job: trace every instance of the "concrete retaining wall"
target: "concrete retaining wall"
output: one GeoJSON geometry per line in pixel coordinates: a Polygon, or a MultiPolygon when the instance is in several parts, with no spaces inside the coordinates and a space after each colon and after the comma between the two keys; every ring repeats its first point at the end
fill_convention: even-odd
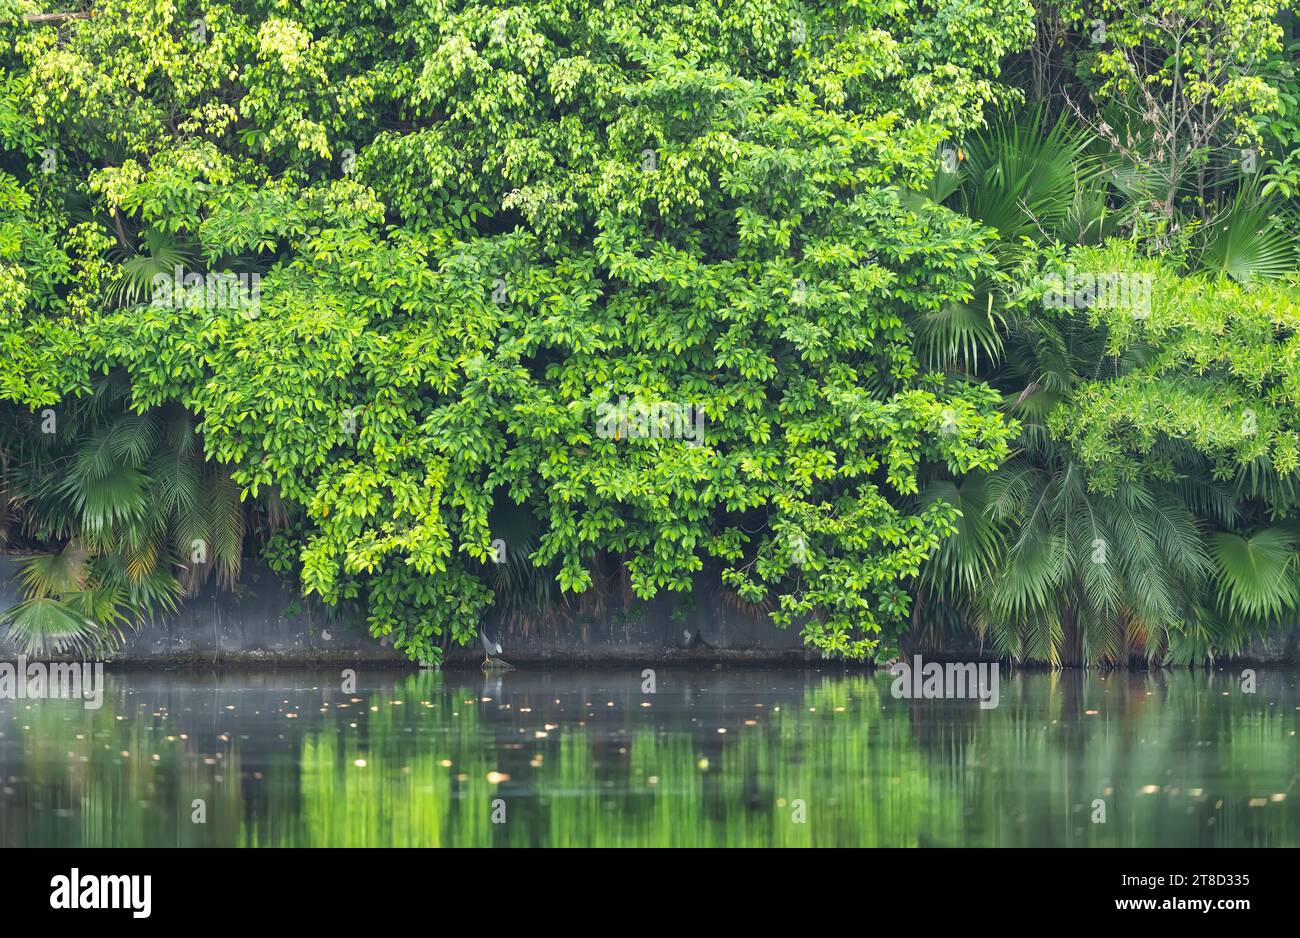
{"type": "MultiPolygon", "coordinates": [[[[107,660],[129,664],[156,665],[192,664],[285,666],[345,662],[414,667],[411,661],[366,633],[363,624],[329,616],[257,560],[246,560],[236,590],[219,592],[210,584],[174,615],[161,616],[154,622],[128,634],[124,643],[107,660]]],[[[600,619],[577,617],[527,629],[491,624],[505,650],[503,657],[512,662],[592,663],[734,659],[740,661],[820,660],[804,650],[797,632],[778,629],[768,619],[745,616],[714,601],[683,614],[679,605],[667,600],[637,606],[600,619]]],[[[0,608],[9,608],[22,599],[16,576],[18,558],[0,554],[0,608]]],[[[466,648],[448,648],[448,664],[477,664],[484,657],[478,643],[466,648]]],[[[17,654],[12,644],[0,636],[0,658],[17,654]]]]}
{"type": "MultiPolygon", "coordinates": [[[[174,615],[160,617],[157,621],[127,635],[124,644],[107,659],[118,663],[146,665],[291,666],[362,662],[372,666],[415,667],[405,657],[366,633],[362,624],[331,616],[299,596],[296,584],[286,583],[258,560],[247,560],[235,591],[217,591],[211,584],[174,615]]],[[[489,620],[489,629],[500,638],[505,659],[516,664],[700,663],[722,661],[741,663],[820,663],[820,655],[804,649],[797,629],[777,629],[766,616],[750,615],[714,595],[686,600],[670,596],[647,603],[636,602],[598,616],[569,615],[549,623],[522,628],[489,620]]],[[[1257,642],[1238,662],[1285,665],[1300,664],[1300,630],[1257,642]]],[[[907,648],[935,659],[987,660],[993,657],[974,640],[955,640],[942,650],[907,648]]],[[[8,608],[22,599],[16,578],[17,558],[0,554],[0,608],[8,608]]],[[[484,656],[478,643],[447,649],[446,662],[452,666],[475,666],[484,656]]],[[[0,636],[0,659],[17,655],[11,642],[0,636]]]]}
{"type": "MultiPolygon", "coordinates": [[[[135,631],[128,631],[125,642],[107,660],[143,664],[203,663],[226,664],[299,664],[356,661],[405,665],[407,659],[363,633],[362,629],[325,618],[260,561],[246,560],[236,590],[219,592],[210,584],[173,615],[165,615],[135,631]]],[[[17,558],[0,555],[0,608],[7,608],[22,599],[16,576],[17,558]]],[[[0,656],[12,657],[15,652],[11,643],[0,636],[0,656]]]]}

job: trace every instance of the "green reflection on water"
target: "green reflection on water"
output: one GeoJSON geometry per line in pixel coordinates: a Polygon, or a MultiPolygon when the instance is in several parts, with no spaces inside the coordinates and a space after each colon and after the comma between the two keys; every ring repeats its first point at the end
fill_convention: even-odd
{"type": "Polygon", "coordinates": [[[1199,674],[1003,676],[1000,707],[982,711],[974,701],[895,701],[887,675],[809,672],[659,672],[657,695],[642,695],[640,670],[623,672],[513,673],[486,682],[472,673],[375,674],[347,694],[332,674],[111,675],[102,710],[86,710],[76,701],[0,701],[0,845],[695,846],[932,845],[1209,846],[1300,846],[1300,759],[1295,741],[1300,705],[1295,672],[1261,672],[1258,693],[1246,696],[1231,676],[1199,674]],[[1101,799],[1106,823],[1092,823],[1101,799]],[[206,822],[193,823],[199,799],[206,822]]]}

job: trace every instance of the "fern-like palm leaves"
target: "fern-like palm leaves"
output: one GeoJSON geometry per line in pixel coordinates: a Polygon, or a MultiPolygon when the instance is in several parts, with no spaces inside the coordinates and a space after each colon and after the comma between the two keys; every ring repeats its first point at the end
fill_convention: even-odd
{"type": "MultiPolygon", "coordinates": [[[[930,368],[984,379],[1004,392],[1006,413],[1022,426],[1016,456],[994,472],[962,479],[935,477],[921,498],[944,500],[963,512],[957,532],[945,541],[921,571],[917,629],[932,641],[936,628],[970,627],[1002,657],[1060,664],[1117,662],[1134,654],[1176,663],[1202,662],[1243,649],[1252,637],[1300,607],[1296,535],[1259,517],[1248,502],[1258,488],[1272,485],[1267,470],[1219,482],[1195,453],[1170,440],[1151,477],[1125,479],[1110,491],[1094,491],[1079,459],[1048,429],[1048,416],[1083,381],[1125,374],[1151,351],[1135,344],[1116,357],[1084,310],[1026,309],[996,284],[978,284],[973,302],[928,314],[916,328],[916,349],[930,368]]],[[[1064,119],[1051,123],[1038,111],[1026,118],[998,120],[969,144],[963,167],[928,193],[998,230],[1003,268],[1009,273],[1040,246],[1094,244],[1111,234],[1123,214],[1110,207],[1108,184],[1123,202],[1125,172],[1092,155],[1089,137],[1064,119]]],[[[1242,281],[1277,276],[1296,265],[1295,240],[1250,190],[1244,190],[1215,220],[1197,259],[1202,266],[1242,281]]]]}
{"type": "Polygon", "coordinates": [[[121,627],[173,609],[210,574],[230,586],[238,575],[244,536],[244,515],[237,488],[223,469],[206,462],[190,416],[178,407],[155,408],[141,414],[129,411],[129,388],[117,375],[102,379],[89,397],[70,403],[59,416],[56,434],[44,434],[20,419],[4,445],[13,456],[6,488],[26,533],[36,544],[61,545],[57,550],[33,554],[22,563],[19,576],[26,600],[4,614],[2,621],[10,638],[27,652],[93,651],[111,647],[121,636],[121,627]]]}

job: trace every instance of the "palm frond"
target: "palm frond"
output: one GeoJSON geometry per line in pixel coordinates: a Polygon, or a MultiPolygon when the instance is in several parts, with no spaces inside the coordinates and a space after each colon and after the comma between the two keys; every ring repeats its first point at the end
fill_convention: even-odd
{"type": "Polygon", "coordinates": [[[1240,283],[1250,283],[1261,280],[1281,279],[1300,266],[1300,256],[1294,227],[1278,217],[1277,206],[1258,196],[1253,186],[1242,186],[1233,199],[1212,216],[1206,226],[1203,245],[1197,263],[1204,270],[1225,275],[1240,283]]]}
{"type": "Polygon", "coordinates": [[[1297,555],[1294,534],[1280,527],[1263,528],[1248,537],[1229,532],[1219,532],[1210,538],[1210,550],[1217,567],[1217,581],[1220,587],[1219,607],[1236,615],[1248,617],[1272,617],[1295,609],[1300,598],[1294,574],[1297,555]]]}
{"type": "Polygon", "coordinates": [[[26,596],[30,598],[51,598],[84,588],[87,576],[85,552],[70,544],[62,552],[36,555],[22,560],[19,569],[19,578],[26,596]]]}
{"type": "Polygon", "coordinates": [[[121,272],[111,285],[108,294],[109,301],[120,307],[134,306],[151,299],[155,278],[161,276],[172,277],[177,267],[186,268],[191,261],[191,252],[175,240],[171,234],[153,229],[145,233],[143,249],[127,256],[121,261],[121,272]]]}
{"type": "Polygon", "coordinates": [[[70,649],[85,653],[94,649],[103,636],[99,627],[73,607],[56,598],[38,597],[23,601],[0,614],[0,621],[6,637],[24,654],[61,653],[70,649]]]}

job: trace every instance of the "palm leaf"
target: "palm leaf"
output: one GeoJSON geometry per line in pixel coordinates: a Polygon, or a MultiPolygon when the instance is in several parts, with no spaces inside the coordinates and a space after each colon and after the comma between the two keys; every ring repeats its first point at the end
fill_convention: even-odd
{"type": "Polygon", "coordinates": [[[1294,535],[1280,527],[1264,528],[1248,537],[1228,532],[1217,533],[1210,538],[1210,550],[1218,569],[1217,580],[1221,590],[1219,606],[1236,615],[1257,618],[1272,617],[1296,608],[1299,599],[1294,574],[1296,556],[1294,535]]]}
{"type": "Polygon", "coordinates": [[[938,500],[957,508],[961,513],[956,523],[957,532],[942,541],[923,569],[922,582],[938,596],[950,600],[962,595],[974,594],[993,577],[998,560],[1005,547],[1004,533],[1000,525],[990,519],[988,513],[987,475],[975,474],[958,481],[938,481],[929,485],[919,500],[922,507],[938,500]]]}
{"type": "Polygon", "coordinates": [[[1241,187],[1234,200],[1208,221],[1199,262],[1200,267],[1208,271],[1224,274],[1241,283],[1270,279],[1281,279],[1300,265],[1296,236],[1292,228],[1276,216],[1275,207],[1257,195],[1251,186],[1241,187]]]}
{"type": "Polygon", "coordinates": [[[102,636],[101,630],[91,621],[74,608],[55,598],[39,597],[26,600],[0,614],[0,621],[4,626],[6,637],[14,643],[23,654],[60,653],[69,649],[85,652],[94,649],[102,636]]]}
{"type": "Polygon", "coordinates": [[[1104,168],[1100,161],[1086,155],[1093,142],[1087,131],[1062,116],[1049,125],[1046,110],[1037,107],[1026,114],[1000,116],[970,142],[965,163],[961,169],[960,205],[964,213],[998,230],[1004,245],[1017,246],[1024,238],[1040,242],[1060,237],[1062,229],[1092,228],[1091,220],[1081,222],[1077,214],[1090,203],[1088,197],[1075,197],[1080,186],[1091,192],[1104,168]]]}
{"type": "Polygon", "coordinates": [[[145,235],[143,250],[129,255],[121,262],[121,272],[109,289],[108,295],[110,302],[122,307],[134,306],[151,298],[155,278],[160,275],[171,277],[178,266],[183,269],[190,263],[191,255],[188,250],[176,242],[169,233],[151,229],[145,235]]]}
{"type": "Polygon", "coordinates": [[[50,598],[81,589],[86,581],[86,554],[81,550],[69,545],[62,552],[38,555],[27,558],[21,562],[19,576],[25,594],[30,598],[50,598]]]}
{"type": "Polygon", "coordinates": [[[969,303],[952,302],[939,309],[922,314],[917,324],[917,347],[928,367],[939,370],[959,369],[969,374],[977,373],[982,358],[987,365],[995,363],[1000,359],[1003,344],[1001,334],[1002,321],[994,310],[994,295],[991,289],[984,289],[969,303]]]}

